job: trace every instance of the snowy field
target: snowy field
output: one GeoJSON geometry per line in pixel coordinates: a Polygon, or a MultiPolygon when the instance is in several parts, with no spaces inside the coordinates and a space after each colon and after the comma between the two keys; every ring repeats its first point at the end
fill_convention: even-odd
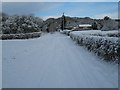
{"type": "Polygon", "coordinates": [[[3,58],[2,56],[3,62],[2,61],[3,67],[3,88],[117,88],[118,86],[118,66],[115,64],[108,63],[98,59],[95,55],[89,52],[85,49],[82,47],[78,46],[75,42],[71,40],[69,36],[64,35],[57,32],[58,33],[51,34],[47,34],[39,38],[26,40],[4,40],[2,46],[3,44],[3,58]]]}

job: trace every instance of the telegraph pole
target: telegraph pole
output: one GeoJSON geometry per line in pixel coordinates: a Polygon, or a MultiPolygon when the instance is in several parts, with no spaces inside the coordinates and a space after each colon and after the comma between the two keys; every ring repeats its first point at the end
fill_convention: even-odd
{"type": "Polygon", "coordinates": [[[64,30],[65,28],[65,19],[64,12],[62,16],[62,20],[61,29],[64,30]]]}
{"type": "Polygon", "coordinates": [[[63,30],[64,28],[65,23],[64,20],[65,22],[64,17],[64,12],[63,14],[63,30]]]}

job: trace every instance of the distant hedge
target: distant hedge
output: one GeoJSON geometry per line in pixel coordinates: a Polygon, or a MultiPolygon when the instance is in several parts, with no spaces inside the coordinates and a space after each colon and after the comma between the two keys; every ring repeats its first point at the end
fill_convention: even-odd
{"type": "Polygon", "coordinates": [[[41,36],[41,32],[35,32],[33,33],[27,33],[13,34],[1,34],[0,39],[4,40],[11,39],[26,39],[40,37],[41,36]]]}

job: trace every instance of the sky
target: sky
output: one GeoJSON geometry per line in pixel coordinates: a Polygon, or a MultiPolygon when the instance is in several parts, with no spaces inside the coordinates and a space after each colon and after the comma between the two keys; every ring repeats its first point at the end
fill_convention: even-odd
{"type": "Polygon", "coordinates": [[[119,0],[0,0],[3,2],[119,2],[119,0]]]}
{"type": "Polygon", "coordinates": [[[62,16],[63,11],[64,12],[66,16],[77,17],[83,17],[100,18],[105,18],[103,17],[108,16],[112,18],[117,18],[118,16],[118,2],[3,2],[2,5],[2,10],[3,12],[11,15],[16,14],[34,14],[36,16],[41,18],[45,20],[48,18],[56,18],[62,16]]]}

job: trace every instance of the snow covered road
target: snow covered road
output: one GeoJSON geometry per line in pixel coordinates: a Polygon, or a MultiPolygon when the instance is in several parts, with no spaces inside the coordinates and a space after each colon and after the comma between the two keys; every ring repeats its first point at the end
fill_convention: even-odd
{"type": "Polygon", "coordinates": [[[112,64],[104,62],[105,61],[100,60],[93,54],[89,52],[82,47],[78,46],[75,42],[70,39],[70,37],[64,35],[57,32],[58,33],[51,34],[47,34],[39,38],[26,40],[7,40],[3,41],[3,88],[117,88],[118,86],[118,70],[117,65],[112,64]]]}

